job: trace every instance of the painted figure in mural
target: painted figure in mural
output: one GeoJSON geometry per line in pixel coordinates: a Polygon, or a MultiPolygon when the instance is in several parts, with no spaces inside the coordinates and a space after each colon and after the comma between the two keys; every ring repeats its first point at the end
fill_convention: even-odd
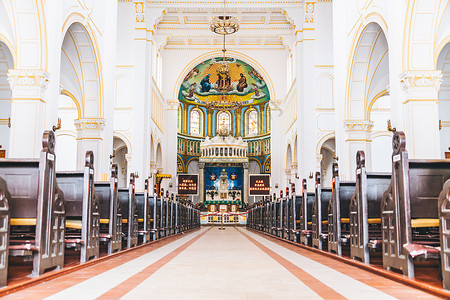
{"type": "Polygon", "coordinates": [[[201,87],[201,91],[204,92],[209,92],[212,86],[209,80],[210,76],[210,74],[207,74],[201,81],[200,83],[201,87]]]}
{"type": "Polygon", "coordinates": [[[258,74],[260,73],[256,72],[253,68],[249,71],[248,72],[248,73],[252,78],[261,82],[263,81],[263,78],[258,74]]]}
{"type": "Polygon", "coordinates": [[[189,98],[189,99],[193,97],[195,89],[196,83],[192,83],[189,89],[189,93],[187,97],[185,98],[189,98]]]}
{"type": "Polygon", "coordinates": [[[228,73],[217,72],[218,78],[217,82],[216,80],[217,90],[228,90],[231,85],[231,78],[228,74],[228,73]]]}
{"type": "Polygon", "coordinates": [[[239,92],[243,92],[243,91],[248,85],[246,79],[246,78],[243,73],[240,73],[240,77],[239,81],[237,85],[237,89],[239,92]]]}
{"type": "Polygon", "coordinates": [[[255,83],[252,83],[252,89],[254,90],[256,98],[257,97],[259,97],[260,93],[258,87],[255,83]]]}
{"type": "Polygon", "coordinates": [[[184,81],[186,81],[198,75],[199,73],[199,72],[198,68],[193,68],[186,76],[184,79],[184,81]]]}

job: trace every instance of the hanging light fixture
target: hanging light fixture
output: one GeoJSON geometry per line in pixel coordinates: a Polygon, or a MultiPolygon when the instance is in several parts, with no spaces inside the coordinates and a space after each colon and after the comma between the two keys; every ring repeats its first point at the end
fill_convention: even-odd
{"type": "Polygon", "coordinates": [[[212,109],[225,111],[234,110],[240,108],[242,104],[238,97],[231,98],[231,96],[225,93],[228,92],[232,89],[231,80],[229,74],[230,70],[228,64],[226,56],[226,36],[235,33],[239,30],[239,24],[238,20],[235,16],[227,15],[226,13],[225,0],[224,1],[223,12],[223,16],[214,16],[211,21],[210,26],[211,31],[215,33],[223,36],[223,56],[217,72],[219,77],[218,84],[215,88],[217,91],[222,92],[222,95],[216,96],[210,96],[207,102],[207,106],[212,109]]]}

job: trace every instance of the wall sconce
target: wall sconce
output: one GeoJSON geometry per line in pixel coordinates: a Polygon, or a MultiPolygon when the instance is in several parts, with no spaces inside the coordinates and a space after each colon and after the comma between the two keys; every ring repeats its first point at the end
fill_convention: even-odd
{"type": "Polygon", "coordinates": [[[309,177],[311,180],[313,177],[313,172],[310,172],[309,177]]]}
{"type": "Polygon", "coordinates": [[[58,118],[58,122],[57,125],[52,127],[53,131],[55,132],[57,130],[61,129],[61,120],[62,119],[58,118]]]}
{"type": "Polygon", "coordinates": [[[387,123],[387,130],[394,133],[396,132],[396,128],[391,126],[391,120],[388,120],[387,123]]]}
{"type": "Polygon", "coordinates": [[[171,182],[169,182],[169,188],[172,188],[173,187],[173,183],[171,182]]]}
{"type": "Polygon", "coordinates": [[[275,183],[275,188],[278,188],[279,185],[277,184],[279,183],[275,183]]]}
{"type": "Polygon", "coordinates": [[[11,119],[9,116],[8,121],[8,128],[11,128],[11,119]]]}
{"type": "Polygon", "coordinates": [[[113,152],[110,156],[110,159],[114,158],[116,156],[116,152],[114,149],[113,152]]]}
{"type": "Polygon", "coordinates": [[[439,131],[442,130],[442,120],[439,120],[439,131]]]}
{"type": "Polygon", "coordinates": [[[134,173],[135,177],[135,178],[139,178],[139,175],[137,171],[134,173]]]}

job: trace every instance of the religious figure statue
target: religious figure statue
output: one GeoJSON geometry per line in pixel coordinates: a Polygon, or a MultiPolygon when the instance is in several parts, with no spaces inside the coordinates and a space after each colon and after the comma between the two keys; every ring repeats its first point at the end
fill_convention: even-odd
{"type": "Polygon", "coordinates": [[[201,91],[204,92],[209,92],[212,86],[209,80],[210,76],[210,74],[207,74],[201,81],[200,83],[201,87],[201,91]]]}
{"type": "Polygon", "coordinates": [[[239,81],[237,85],[237,89],[239,92],[243,92],[246,87],[247,89],[248,85],[246,79],[246,78],[243,73],[240,73],[240,77],[239,81]]]}

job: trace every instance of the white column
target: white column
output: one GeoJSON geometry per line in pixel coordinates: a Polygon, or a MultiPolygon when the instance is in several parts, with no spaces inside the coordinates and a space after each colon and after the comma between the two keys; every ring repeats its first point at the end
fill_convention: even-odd
{"type": "Polygon", "coordinates": [[[205,189],[204,172],[205,164],[204,162],[200,162],[198,163],[199,173],[199,193],[198,200],[199,198],[199,203],[204,203],[204,193],[205,189]]]}
{"type": "Polygon", "coordinates": [[[442,78],[441,71],[407,71],[401,74],[400,80],[403,84],[406,95],[406,99],[403,103],[404,119],[404,124],[406,139],[406,145],[410,158],[422,159],[440,158],[439,114],[438,113],[438,93],[442,78]]]}
{"type": "Polygon", "coordinates": [[[44,129],[45,113],[45,91],[47,87],[49,75],[46,71],[42,70],[13,69],[8,71],[8,79],[12,91],[11,110],[11,121],[9,155],[10,158],[37,158],[42,148],[41,142],[44,129]]]}
{"type": "Polygon", "coordinates": [[[77,130],[77,169],[79,170],[83,169],[85,161],[85,155],[86,151],[93,151],[94,155],[94,160],[95,180],[102,180],[102,167],[103,161],[102,156],[105,152],[103,148],[104,147],[103,143],[102,134],[105,123],[105,119],[76,119],[75,122],[75,126],[77,130]]]}
{"type": "MultiPolygon", "coordinates": [[[[342,180],[355,180],[356,160],[356,155],[357,151],[362,150],[365,152],[366,157],[371,157],[371,131],[373,127],[374,123],[370,121],[362,120],[348,120],[344,121],[345,133],[345,151],[346,155],[342,160],[341,158],[342,164],[346,165],[347,170],[351,170],[346,174],[341,174],[342,180]]],[[[366,167],[371,171],[371,160],[366,160],[366,167]]]]}
{"type": "Polygon", "coordinates": [[[249,164],[250,163],[247,162],[243,163],[243,183],[244,187],[243,196],[242,198],[243,204],[248,204],[249,190],[249,172],[248,167],[249,169],[249,164]]]}

